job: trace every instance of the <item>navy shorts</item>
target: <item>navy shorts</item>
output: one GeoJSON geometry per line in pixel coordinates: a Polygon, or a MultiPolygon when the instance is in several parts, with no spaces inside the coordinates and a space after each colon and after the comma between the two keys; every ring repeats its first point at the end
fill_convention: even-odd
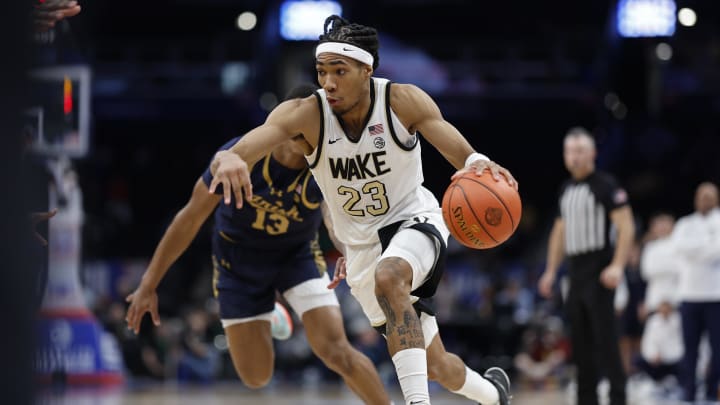
{"type": "Polygon", "coordinates": [[[323,254],[316,239],[297,247],[286,249],[252,249],[242,248],[224,235],[216,231],[213,236],[212,244],[213,278],[213,289],[220,306],[220,315],[222,319],[231,319],[251,317],[273,311],[276,298],[276,291],[282,293],[304,282],[324,275],[327,269],[323,254]]]}

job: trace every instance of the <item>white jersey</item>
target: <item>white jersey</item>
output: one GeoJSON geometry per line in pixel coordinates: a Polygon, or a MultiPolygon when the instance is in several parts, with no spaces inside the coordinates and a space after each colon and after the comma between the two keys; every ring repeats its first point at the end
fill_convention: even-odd
{"type": "Polygon", "coordinates": [[[705,215],[696,212],[679,219],[674,228],[671,237],[679,255],[684,264],[680,270],[678,291],[681,301],[696,302],[720,302],[720,208],[715,208],[705,215]]]}
{"type": "Polygon", "coordinates": [[[317,92],[321,108],[322,125],[317,147],[307,158],[312,172],[328,204],[338,240],[349,246],[379,243],[377,231],[384,226],[439,209],[438,201],[433,194],[422,185],[424,180],[422,171],[420,142],[417,134],[410,134],[389,106],[390,83],[387,79],[371,78],[371,104],[369,117],[358,140],[351,140],[345,133],[327,101],[324,89],[317,92]]]}

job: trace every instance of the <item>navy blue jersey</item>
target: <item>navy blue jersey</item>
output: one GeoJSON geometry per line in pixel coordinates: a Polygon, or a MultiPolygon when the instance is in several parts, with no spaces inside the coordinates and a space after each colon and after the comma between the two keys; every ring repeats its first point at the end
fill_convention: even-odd
{"type": "MultiPolygon", "coordinates": [[[[253,196],[251,201],[245,201],[242,209],[238,210],[235,206],[234,196],[230,206],[221,202],[215,211],[215,230],[225,239],[242,247],[266,249],[278,249],[296,247],[314,239],[322,219],[320,207],[322,195],[308,168],[298,169],[291,169],[283,166],[269,154],[255,164],[251,171],[251,180],[253,187],[253,196]]],[[[209,166],[203,175],[204,183],[209,186],[212,180],[212,176],[209,166]]],[[[236,143],[239,137],[235,137],[218,150],[226,150],[236,143]]],[[[216,193],[222,194],[222,186],[216,188],[216,193]]]]}

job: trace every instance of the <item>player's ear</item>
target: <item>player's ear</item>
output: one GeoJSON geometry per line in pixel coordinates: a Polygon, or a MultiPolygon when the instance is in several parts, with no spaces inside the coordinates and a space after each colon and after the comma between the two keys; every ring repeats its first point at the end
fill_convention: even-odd
{"type": "Polygon", "coordinates": [[[372,66],[368,65],[364,65],[365,72],[366,78],[370,78],[372,76],[373,70],[372,66]]]}

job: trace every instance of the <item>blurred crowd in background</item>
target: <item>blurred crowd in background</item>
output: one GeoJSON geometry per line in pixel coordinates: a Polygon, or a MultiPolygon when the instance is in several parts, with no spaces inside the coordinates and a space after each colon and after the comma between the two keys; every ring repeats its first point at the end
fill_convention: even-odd
{"type": "MultiPolygon", "coordinates": [[[[537,281],[544,267],[542,239],[520,258],[483,251],[468,250],[451,238],[447,269],[434,301],[446,346],[467,360],[468,365],[481,369],[498,363],[511,372],[520,386],[532,390],[572,389],[573,369],[568,363],[572,351],[562,304],[567,285],[563,276],[557,284],[555,298],[547,301],[537,292],[537,281]]],[[[83,273],[88,303],[104,326],[120,343],[127,372],[137,381],[174,381],[200,383],[236,379],[219,319],[217,303],[212,296],[211,277],[212,269],[204,243],[209,237],[196,239],[199,245],[179,261],[159,289],[162,324],[155,328],[147,316],[138,337],[126,327],[124,298],[138,283],[147,263],[143,260],[92,261],[86,264],[83,273]]],[[[680,272],[687,269],[671,239],[676,215],[658,211],[645,221],[637,217],[637,235],[625,273],[625,279],[616,292],[615,304],[623,365],[630,378],[630,394],[678,399],[681,393],[678,379],[684,350],[679,307],[682,298],[678,290],[680,272]]],[[[295,331],[289,340],[275,341],[277,370],[274,384],[318,384],[339,381],[338,376],[326,368],[312,353],[303,332],[302,323],[294,316],[295,331]]],[[[386,384],[392,385],[396,377],[384,340],[370,325],[346,285],[336,288],[350,341],[374,361],[386,384]]],[[[697,373],[700,382],[708,371],[710,351],[707,337],[702,338],[697,373]]],[[[324,232],[321,240],[331,272],[338,255],[324,232]]],[[[710,195],[706,203],[718,210],[717,196],[710,195]]],[[[523,237],[521,228],[519,235],[507,242],[509,249],[523,237]]]]}
{"type": "MultiPolygon", "coordinates": [[[[715,1],[677,1],[677,8],[693,6],[699,15],[696,27],[677,26],[673,34],[652,38],[623,38],[613,33],[616,1],[560,2],[552,7],[537,3],[520,15],[501,4],[486,5],[481,15],[466,12],[472,1],[423,1],[409,8],[410,0],[343,4],[350,18],[381,29],[381,66],[376,75],[423,86],[476,148],[511,170],[519,181],[524,213],[518,232],[502,246],[488,251],[470,251],[451,240],[447,270],[435,299],[445,346],[477,370],[493,364],[510,369],[522,385],[536,389],[565,387],[572,376],[567,360],[571,353],[562,310],[562,280],[555,300],[546,301],[537,294],[537,281],[543,269],[548,232],[557,212],[557,193],[566,173],[562,165],[562,139],[567,129],[580,124],[593,130],[598,145],[598,167],[613,173],[627,189],[636,220],[637,239],[616,304],[624,364],[628,374],[653,383],[646,389],[671,391],[682,347],[667,355],[649,353],[657,332],[666,339],[677,331],[677,300],[650,294],[655,275],[646,255],[653,244],[669,236],[675,219],[692,212],[695,189],[702,181],[720,182],[720,126],[715,118],[720,111],[720,10],[715,1]]],[[[144,4],[141,14],[120,4],[88,4],[80,15],[55,27],[54,40],[38,44],[37,61],[40,66],[86,64],[93,68],[91,152],[73,162],[84,195],[83,260],[81,275],[88,307],[119,343],[127,373],[136,380],[206,383],[235,378],[212,293],[209,222],[159,287],[161,325],[155,328],[147,318],[138,337],[125,327],[125,296],[134,289],[163,231],[220,144],[259,123],[284,91],[297,81],[314,81],[310,43],[285,41],[274,32],[280,2],[185,1],[144,4]],[[246,8],[258,11],[259,29],[246,33],[237,31],[233,20],[246,8]]],[[[339,380],[311,353],[297,318],[292,338],[276,342],[276,380],[315,383],[339,380]]],[[[344,283],[337,289],[349,339],[375,362],[388,384],[396,380],[383,338],[372,329],[344,283]]],[[[427,187],[441,198],[453,169],[429,147],[424,156],[427,187]]],[[[338,255],[325,234],[322,245],[331,269],[338,255]]],[[[700,367],[707,364],[707,350],[701,349],[700,367]]]]}

